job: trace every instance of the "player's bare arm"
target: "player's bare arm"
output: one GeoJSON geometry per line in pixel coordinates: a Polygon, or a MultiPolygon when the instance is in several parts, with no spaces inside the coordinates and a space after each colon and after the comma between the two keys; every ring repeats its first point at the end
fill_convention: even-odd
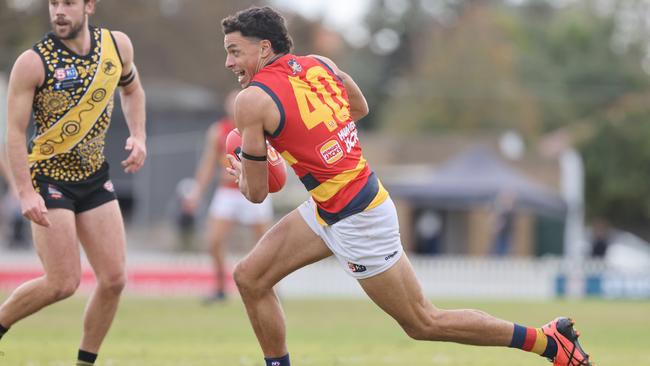
{"type": "Polygon", "coordinates": [[[0,149],[3,149],[0,153],[0,177],[4,179],[6,182],[12,195],[17,197],[18,195],[10,169],[8,159],[6,155],[6,141],[0,141],[0,149]]]}
{"type": "Polygon", "coordinates": [[[128,158],[121,163],[126,173],[132,173],[136,172],[143,166],[146,156],[146,134],[145,123],[146,119],[145,104],[145,93],[142,87],[138,71],[134,63],[134,50],[131,42],[127,35],[121,32],[113,31],[113,35],[122,58],[123,66],[120,82],[120,93],[122,108],[130,133],[125,145],[125,149],[130,152],[128,158]]]}
{"type": "Polygon", "coordinates": [[[366,100],[361,90],[352,78],[351,76],[339,69],[335,63],[329,58],[319,55],[311,55],[309,56],[317,58],[328,65],[333,70],[336,75],[340,77],[347,91],[350,105],[351,116],[354,121],[358,121],[369,113],[369,108],[366,100]]]}
{"type": "Polygon", "coordinates": [[[10,78],[8,90],[8,111],[7,148],[9,164],[20,200],[22,214],[28,219],[39,225],[46,226],[50,225],[47,215],[47,210],[43,199],[35,190],[32,184],[28,161],[28,155],[26,145],[26,134],[30,119],[35,91],[44,81],[44,68],[39,56],[33,50],[27,50],[19,57],[13,67],[10,78]]]}
{"type": "Polygon", "coordinates": [[[266,141],[264,131],[274,131],[277,127],[280,120],[280,114],[272,99],[264,91],[257,87],[249,87],[241,92],[238,96],[235,103],[235,121],[242,137],[241,175],[239,181],[241,192],[251,201],[257,203],[262,202],[268,194],[268,172],[266,156],[267,152],[266,141]]]}
{"type": "Polygon", "coordinates": [[[196,183],[190,194],[183,202],[183,207],[186,212],[194,212],[198,205],[200,198],[207,188],[215,174],[215,169],[219,162],[219,158],[223,152],[220,149],[219,144],[217,144],[219,137],[219,130],[216,124],[212,124],[208,130],[205,140],[205,145],[198,165],[196,169],[195,178],[196,183]]]}

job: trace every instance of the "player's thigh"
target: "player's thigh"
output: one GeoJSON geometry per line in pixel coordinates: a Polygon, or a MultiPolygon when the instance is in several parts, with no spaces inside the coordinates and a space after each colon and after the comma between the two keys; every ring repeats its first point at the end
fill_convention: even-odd
{"type": "Polygon", "coordinates": [[[207,225],[206,234],[206,238],[211,246],[222,245],[222,243],[230,233],[232,231],[234,222],[234,220],[223,217],[217,217],[209,216],[207,225]]]}
{"type": "Polygon", "coordinates": [[[260,222],[249,225],[249,226],[252,233],[256,242],[264,235],[269,228],[270,224],[270,222],[260,222]]]}
{"type": "Polygon", "coordinates": [[[319,236],[310,228],[296,209],[284,217],[263,235],[251,252],[238,264],[237,273],[248,280],[255,281],[257,286],[269,287],[274,285],[287,275],[294,271],[307,265],[328,257],[333,254],[319,236]]]}
{"type": "Polygon", "coordinates": [[[52,280],[59,280],[73,278],[79,278],[81,270],[80,265],[80,255],[75,226],[75,219],[73,211],[66,209],[49,209],[47,215],[51,225],[47,227],[42,226],[32,223],[33,242],[43,266],[46,276],[52,280]]]}
{"type": "Polygon", "coordinates": [[[390,269],[375,276],[358,281],[363,289],[374,302],[403,326],[408,326],[428,321],[430,316],[435,308],[424,296],[420,285],[417,279],[414,271],[405,253],[390,269]]]}
{"type": "Polygon", "coordinates": [[[123,275],[125,264],[125,247],[126,243],[124,225],[119,205],[117,200],[113,200],[99,206],[84,212],[78,214],[76,218],[77,228],[80,240],[86,253],[87,258],[99,279],[112,278],[123,275]]]}

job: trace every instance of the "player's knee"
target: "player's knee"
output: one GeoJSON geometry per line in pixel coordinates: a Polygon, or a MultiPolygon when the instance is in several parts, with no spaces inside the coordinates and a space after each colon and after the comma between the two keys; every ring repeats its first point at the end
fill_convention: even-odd
{"type": "Polygon", "coordinates": [[[415,325],[401,325],[406,334],[411,338],[415,340],[440,340],[436,335],[437,333],[434,327],[423,324],[419,324],[415,325]]]}
{"type": "Polygon", "coordinates": [[[117,272],[114,274],[108,275],[98,280],[98,285],[104,290],[114,294],[118,295],[122,292],[126,285],[126,274],[123,272],[117,272]]]}
{"type": "Polygon", "coordinates": [[[407,323],[400,323],[400,324],[407,335],[414,340],[443,341],[447,339],[445,335],[445,330],[441,326],[441,322],[437,321],[438,311],[436,311],[423,314],[415,321],[407,323]]]}
{"type": "Polygon", "coordinates": [[[50,283],[50,292],[52,301],[59,301],[67,298],[71,296],[75,293],[78,288],[80,284],[80,278],[70,277],[70,278],[54,281],[50,283]]]}
{"type": "Polygon", "coordinates": [[[253,269],[250,264],[243,260],[238,263],[235,267],[233,273],[233,278],[236,285],[239,291],[243,295],[252,295],[261,290],[261,282],[254,274],[253,269]]]}
{"type": "Polygon", "coordinates": [[[252,281],[248,281],[248,276],[246,266],[243,262],[238,262],[233,271],[233,279],[236,285],[240,292],[246,291],[252,286],[252,281]]]}

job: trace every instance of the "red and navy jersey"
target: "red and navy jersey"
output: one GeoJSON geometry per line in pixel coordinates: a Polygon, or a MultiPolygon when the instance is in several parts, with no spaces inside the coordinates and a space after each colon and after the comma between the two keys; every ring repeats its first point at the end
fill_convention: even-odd
{"type": "Polygon", "coordinates": [[[287,160],[316,203],[318,214],[322,224],[333,224],[346,217],[377,206],[387,198],[388,194],[370,168],[362,154],[355,123],[351,118],[348,95],[342,81],[327,64],[317,58],[287,54],[273,61],[257,73],[249,85],[261,88],[270,95],[278,107],[281,118],[277,131],[267,131],[269,143],[287,160]]]}
{"type": "MultiPolygon", "coordinates": [[[[217,132],[215,137],[216,139],[215,143],[216,153],[220,155],[218,157],[221,169],[229,165],[226,155],[226,140],[229,132],[235,128],[235,124],[232,119],[225,117],[216,122],[216,126],[217,132]]],[[[222,173],[219,183],[222,187],[234,188],[238,189],[238,185],[230,174],[222,173]]]]}

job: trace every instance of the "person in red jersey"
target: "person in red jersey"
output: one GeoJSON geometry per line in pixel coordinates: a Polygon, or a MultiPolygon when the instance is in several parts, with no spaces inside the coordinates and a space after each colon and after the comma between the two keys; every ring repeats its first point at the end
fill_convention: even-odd
{"type": "Polygon", "coordinates": [[[539,354],[562,366],[590,365],[588,356],[579,345],[572,321],[568,318],[558,318],[541,328],[529,328],[496,318],[478,310],[445,310],[436,308],[426,300],[410,263],[402,248],[396,211],[392,201],[362,154],[355,123],[369,112],[365,98],[353,79],[328,58],[316,55],[298,56],[291,53],[292,42],[282,16],[270,7],[253,7],[222,19],[226,56],[225,67],[235,73],[243,89],[236,98],[235,119],[242,136],[241,163],[229,156],[233,168],[227,171],[238,179],[240,191],[252,202],[261,202],[268,194],[265,139],[285,158],[311,195],[310,199],[283,218],[265,234],[255,247],[235,268],[234,277],[268,366],[290,366],[285,334],[284,315],[273,286],[295,270],[333,255],[337,258],[348,273],[356,278],[369,297],[398,323],[409,336],[417,340],[446,341],[472,345],[514,347],[539,354]]]}
{"type": "MultiPolygon", "coordinates": [[[[229,175],[219,176],[218,186],[215,192],[209,208],[209,217],[207,225],[207,238],[215,276],[215,288],[213,293],[204,299],[204,303],[208,304],[226,299],[225,279],[226,275],[226,261],[224,241],[237,223],[248,226],[252,231],[256,242],[269,227],[273,217],[273,210],[270,198],[259,204],[253,204],[241,195],[233,177],[229,175]]],[[[218,166],[223,166],[227,164],[226,155],[226,138],[229,132],[235,128],[234,121],[234,104],[237,92],[232,90],[227,96],[224,102],[225,116],[210,126],[199,164],[196,169],[195,178],[196,184],[190,193],[183,201],[183,209],[191,215],[195,212],[201,198],[214,176],[218,166]]]]}

